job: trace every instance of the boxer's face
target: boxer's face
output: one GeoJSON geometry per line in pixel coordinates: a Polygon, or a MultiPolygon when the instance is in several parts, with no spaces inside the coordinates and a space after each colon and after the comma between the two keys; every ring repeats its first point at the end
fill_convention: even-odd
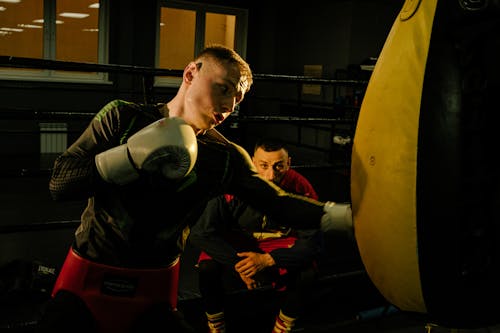
{"type": "Polygon", "coordinates": [[[282,149],[275,151],[268,152],[262,149],[263,148],[258,148],[254,153],[252,160],[258,172],[262,177],[279,185],[279,184],[290,167],[291,159],[288,155],[286,151],[282,149]]]}
{"type": "Polygon", "coordinates": [[[188,115],[190,123],[200,130],[208,130],[220,124],[233,112],[235,107],[243,98],[244,92],[240,87],[240,75],[236,66],[218,64],[211,59],[207,59],[199,63],[191,63],[188,67],[189,88],[186,94],[185,105],[186,110],[190,110],[188,115]]]}

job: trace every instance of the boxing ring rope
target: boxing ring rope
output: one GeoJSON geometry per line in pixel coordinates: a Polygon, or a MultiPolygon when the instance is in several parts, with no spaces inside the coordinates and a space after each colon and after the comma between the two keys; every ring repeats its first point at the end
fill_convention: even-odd
{"type": "Polygon", "coordinates": [[[141,66],[107,64],[102,64],[79,62],[53,60],[7,56],[0,56],[0,66],[4,67],[43,69],[86,72],[126,73],[159,76],[182,76],[183,70],[173,70],[141,66]]]}
{"type": "MultiPolygon", "coordinates": [[[[182,77],[183,70],[174,70],[142,66],[89,63],[42,59],[21,57],[5,56],[0,56],[0,67],[28,68],[37,69],[46,69],[72,71],[87,72],[129,73],[134,74],[147,74],[155,76],[173,76],[182,77]]],[[[369,82],[362,80],[345,80],[321,78],[315,78],[307,76],[284,75],[278,74],[265,74],[253,73],[254,80],[293,82],[330,85],[341,84],[351,84],[355,85],[360,84],[366,84],[369,82]]]]}

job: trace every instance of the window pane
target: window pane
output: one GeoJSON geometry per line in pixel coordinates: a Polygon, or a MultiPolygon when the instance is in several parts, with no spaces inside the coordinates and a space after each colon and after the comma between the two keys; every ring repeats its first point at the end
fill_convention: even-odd
{"type": "Polygon", "coordinates": [[[43,58],[43,1],[23,1],[18,3],[4,2],[0,2],[0,54],[20,57],[39,58],[43,58]]]}
{"type": "Polygon", "coordinates": [[[205,46],[214,43],[221,44],[226,46],[230,48],[234,48],[235,30],[235,26],[236,18],[234,15],[230,15],[211,13],[206,13],[205,40],[205,46]]]}
{"type": "Polygon", "coordinates": [[[56,20],[61,22],[56,27],[56,60],[98,63],[98,23],[99,9],[97,0],[57,0],[56,11],[56,20]]]}
{"type": "Polygon", "coordinates": [[[196,12],[192,10],[187,10],[161,7],[160,32],[159,67],[161,68],[177,70],[183,70],[187,63],[192,60],[194,55],[195,39],[196,16],[196,12]]]}
{"type": "MultiPolygon", "coordinates": [[[[175,70],[183,70],[186,64],[193,59],[196,52],[200,51],[209,44],[222,44],[237,51],[245,57],[246,45],[246,34],[247,12],[238,8],[221,7],[177,0],[161,0],[160,25],[159,26],[156,67],[175,70]]],[[[165,77],[156,76],[155,85],[177,87],[181,78],[175,77],[165,77]]]]}

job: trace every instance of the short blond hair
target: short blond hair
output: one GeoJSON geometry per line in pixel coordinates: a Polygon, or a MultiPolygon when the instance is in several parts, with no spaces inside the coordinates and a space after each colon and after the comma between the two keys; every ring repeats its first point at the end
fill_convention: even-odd
{"type": "Polygon", "coordinates": [[[204,58],[211,58],[218,62],[222,64],[229,64],[236,65],[240,73],[239,84],[244,93],[248,92],[250,88],[253,83],[253,77],[251,69],[249,65],[237,52],[230,48],[220,44],[210,44],[201,51],[195,58],[195,62],[204,58]]]}

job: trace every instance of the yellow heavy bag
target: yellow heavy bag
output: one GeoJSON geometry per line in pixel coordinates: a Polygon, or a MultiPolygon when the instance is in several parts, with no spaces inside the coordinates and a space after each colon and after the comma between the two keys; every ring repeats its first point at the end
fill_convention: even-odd
{"type": "Polygon", "coordinates": [[[497,0],[407,0],[392,27],[370,79],[361,109],[354,139],[351,175],[351,192],[356,241],[367,272],[374,284],[386,299],[401,310],[428,315],[429,319],[442,326],[458,328],[484,327],[500,322],[500,167],[497,162],[500,149],[500,107],[497,101],[500,94],[500,6],[497,0]]]}

